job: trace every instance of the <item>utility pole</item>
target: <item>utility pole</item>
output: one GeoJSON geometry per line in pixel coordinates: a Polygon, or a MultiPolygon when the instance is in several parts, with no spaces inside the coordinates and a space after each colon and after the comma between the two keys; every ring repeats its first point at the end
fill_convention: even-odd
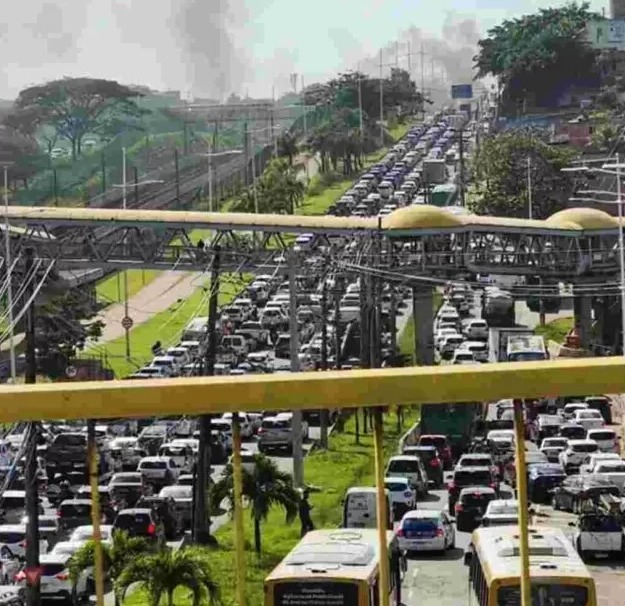
{"type": "Polygon", "coordinates": [[[380,147],[384,147],[384,116],[383,93],[383,72],[382,53],[382,49],[380,49],[379,56],[380,66],[379,64],[380,73],[379,77],[380,83],[380,147]]]}
{"type": "MultiPolygon", "coordinates": [[[[132,325],[129,321],[127,324],[126,320],[129,316],[128,283],[128,272],[126,269],[123,274],[124,294],[124,317],[123,326],[125,333],[125,348],[126,360],[130,361],[131,356],[130,339],[130,330],[132,325]]],[[[122,206],[123,210],[127,210],[127,162],[126,149],[124,146],[122,149],[122,206]]],[[[125,235],[123,244],[124,248],[124,254],[129,256],[128,241],[125,235]]]]}
{"type": "Polygon", "coordinates": [[[360,62],[358,65],[358,93],[359,115],[359,129],[361,140],[364,140],[364,125],[363,118],[362,95],[362,80],[360,68],[360,62]]]}
{"type": "Polygon", "coordinates": [[[13,305],[13,279],[10,228],[8,214],[8,167],[5,165],[3,169],[4,181],[4,192],[3,192],[5,216],[4,226],[5,262],[7,281],[7,300],[9,331],[10,365],[11,379],[14,384],[16,380],[16,359],[14,337],[15,328],[14,328],[13,305]]]}
{"type": "Polygon", "coordinates": [[[179,163],[179,157],[177,147],[174,151],[175,176],[176,197],[176,201],[179,206],[180,203],[180,186],[179,163]]]}
{"type": "Polygon", "coordinates": [[[464,182],[465,174],[464,151],[464,132],[463,128],[459,128],[459,153],[460,169],[459,182],[460,198],[461,206],[465,207],[465,180],[464,182]]]}
{"type": "Polygon", "coordinates": [[[101,518],[100,507],[99,484],[99,459],[96,439],[95,426],[95,420],[89,419],[87,423],[87,460],[89,475],[89,484],[91,492],[92,507],[91,508],[91,516],[93,529],[94,571],[94,575],[96,594],[96,606],[104,606],[104,590],[103,563],[100,522],[101,518]]]}
{"type": "Polygon", "coordinates": [[[250,158],[249,149],[249,139],[248,124],[246,121],[243,126],[244,130],[243,135],[243,141],[244,157],[245,165],[244,180],[246,188],[249,184],[249,174],[250,170],[249,163],[250,158]]]}
{"type": "Polygon", "coordinates": [[[138,168],[135,166],[133,166],[133,170],[134,192],[134,199],[135,207],[139,209],[139,189],[138,168]]]}
{"type": "MultiPolygon", "coordinates": [[[[368,287],[368,276],[363,272],[360,276],[360,304],[361,344],[361,368],[366,369],[371,367],[371,317],[369,308],[368,287]]],[[[367,433],[367,408],[362,408],[363,420],[363,433],[367,433]]]]}
{"type": "MultiPolygon", "coordinates": [[[[328,346],[327,323],[327,281],[324,276],[323,281],[320,305],[321,309],[321,370],[325,372],[328,368],[328,346]]],[[[328,449],[328,412],[326,408],[319,410],[320,420],[320,443],[322,448],[328,449]]]]}
{"type": "MultiPolygon", "coordinates": [[[[195,543],[202,545],[214,543],[214,539],[210,533],[210,513],[207,502],[207,495],[211,469],[211,433],[212,429],[211,416],[207,414],[200,416],[200,433],[196,480],[194,494],[194,500],[193,539],[195,543]]],[[[218,312],[218,298],[220,286],[220,248],[217,244],[214,248],[214,255],[211,269],[209,305],[208,310],[208,325],[204,372],[204,376],[213,376],[217,349],[217,331],[216,327],[218,312]]]]}
{"type": "Polygon", "coordinates": [[[340,299],[338,291],[334,293],[334,306],[335,336],[335,366],[336,370],[341,370],[342,339],[341,328],[340,299]]]}
{"type": "MultiPolygon", "coordinates": [[[[25,473],[25,508],[27,516],[26,544],[27,606],[40,606],[40,578],[41,574],[39,558],[39,505],[37,469],[37,447],[39,431],[39,422],[32,422],[28,425],[25,473]]],[[[25,384],[36,384],[36,363],[35,332],[36,310],[35,301],[31,300],[27,311],[26,334],[26,357],[25,384]]],[[[26,252],[25,275],[29,274],[33,271],[34,261],[34,253],[32,248],[27,248],[26,252]]],[[[34,294],[34,280],[30,280],[24,294],[25,301],[29,300],[34,294]]]]}
{"type": "Polygon", "coordinates": [[[412,69],[411,50],[411,43],[409,40],[407,43],[407,57],[408,73],[411,78],[412,73],[412,69]]]}
{"type": "Polygon", "coordinates": [[[104,152],[102,152],[101,155],[101,189],[102,193],[105,193],[106,189],[106,164],[104,152]]]}
{"type": "Polygon", "coordinates": [[[425,58],[424,45],[425,44],[421,43],[420,55],[421,65],[421,92],[423,99],[422,109],[423,119],[425,118],[425,62],[424,64],[425,58]]]}
{"type": "MultiPolygon", "coordinates": [[[[288,264],[289,276],[289,319],[291,371],[293,373],[299,372],[299,356],[300,340],[299,329],[297,321],[297,281],[296,277],[297,265],[297,255],[295,251],[291,250],[289,254],[288,264]]],[[[303,454],[302,445],[302,410],[294,410],[292,420],[292,439],[293,473],[294,483],[296,487],[302,487],[304,483],[303,454]]]]}
{"type": "Polygon", "coordinates": [[[529,155],[527,158],[527,181],[528,203],[528,210],[529,220],[533,219],[533,210],[532,187],[532,163],[531,158],[529,155]]]}

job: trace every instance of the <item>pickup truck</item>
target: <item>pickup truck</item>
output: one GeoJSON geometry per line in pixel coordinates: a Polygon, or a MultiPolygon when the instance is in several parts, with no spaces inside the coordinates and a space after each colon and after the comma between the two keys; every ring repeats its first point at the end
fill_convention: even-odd
{"type": "MultiPolygon", "coordinates": [[[[86,433],[80,432],[61,433],[56,436],[46,451],[45,456],[45,460],[46,472],[49,479],[53,479],[56,474],[65,474],[75,471],[86,471],[87,459],[87,437],[86,433]]],[[[100,469],[101,474],[105,469],[100,469]]]]}

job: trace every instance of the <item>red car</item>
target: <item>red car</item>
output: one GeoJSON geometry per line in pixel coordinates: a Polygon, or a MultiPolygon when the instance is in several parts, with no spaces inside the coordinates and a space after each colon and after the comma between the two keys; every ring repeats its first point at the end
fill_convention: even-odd
{"type": "Polygon", "coordinates": [[[437,450],[443,462],[443,466],[446,471],[453,468],[453,462],[451,446],[448,439],[445,435],[424,434],[419,437],[418,446],[434,446],[437,450]]]}

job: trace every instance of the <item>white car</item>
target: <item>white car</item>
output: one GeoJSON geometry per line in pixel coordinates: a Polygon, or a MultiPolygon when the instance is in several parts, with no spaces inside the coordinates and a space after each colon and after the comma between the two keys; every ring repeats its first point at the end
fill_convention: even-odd
{"type": "Polygon", "coordinates": [[[435,345],[437,349],[440,349],[444,341],[447,336],[461,336],[455,328],[451,327],[444,328],[440,328],[436,333],[435,340],[435,345]]]}
{"type": "MultiPolygon", "coordinates": [[[[254,423],[252,419],[248,417],[247,413],[238,413],[239,424],[241,437],[247,439],[252,438],[254,434],[254,423]]],[[[221,418],[222,419],[232,424],[232,413],[224,413],[221,418]]]]}
{"type": "Polygon", "coordinates": [[[65,555],[72,556],[80,549],[84,547],[86,541],[80,541],[76,542],[70,541],[62,541],[55,544],[53,548],[50,552],[50,554],[61,555],[65,555]]]}
{"type": "Polygon", "coordinates": [[[598,410],[589,409],[583,410],[575,410],[573,422],[582,426],[587,430],[604,427],[605,422],[603,416],[598,410]]]}
{"type": "Polygon", "coordinates": [[[472,352],[459,348],[453,353],[452,360],[452,365],[474,365],[479,363],[475,358],[472,352]]]}
{"type": "MultiPolygon", "coordinates": [[[[26,525],[2,524],[0,527],[0,548],[4,546],[8,547],[12,554],[21,558],[25,558],[26,530],[26,525]]],[[[44,554],[47,553],[49,545],[47,539],[43,538],[40,541],[40,553],[44,554]]]]}
{"type": "Polygon", "coordinates": [[[461,346],[464,341],[464,337],[460,335],[447,335],[444,339],[439,349],[440,353],[442,357],[451,357],[457,349],[461,346]]]}
{"type": "MultiPolygon", "coordinates": [[[[249,473],[252,474],[255,468],[255,459],[256,453],[242,448],[241,451],[241,467],[249,473]]],[[[234,455],[232,455],[229,460],[229,464],[233,464],[233,459],[234,455]]]]}
{"type": "Polygon", "coordinates": [[[451,520],[445,511],[422,510],[410,511],[406,513],[399,524],[397,535],[400,550],[412,552],[419,551],[433,551],[442,552],[446,550],[455,548],[455,530],[451,520]]]}
{"type": "Polygon", "coordinates": [[[574,544],[581,557],[583,558],[590,554],[600,553],[605,554],[623,553],[623,545],[624,541],[623,530],[619,519],[615,516],[608,516],[600,514],[585,514],[580,517],[576,530],[572,538],[574,544]]]}
{"type": "MultiPolygon", "coordinates": [[[[64,554],[49,554],[40,556],[40,569],[41,573],[40,582],[40,592],[42,597],[51,598],[60,598],[70,602],[72,594],[72,583],[69,576],[69,562],[71,556],[64,554]]],[[[87,594],[87,574],[81,574],[75,587],[76,595],[81,598],[87,594]]],[[[26,586],[26,574],[22,571],[16,576],[16,580],[20,586],[26,586]]]]}
{"type": "Polygon", "coordinates": [[[599,451],[609,453],[620,453],[620,438],[614,430],[607,428],[594,428],[587,431],[586,438],[593,440],[598,443],[599,451]]]}
{"type": "MultiPolygon", "coordinates": [[[[83,543],[93,538],[93,525],[83,525],[75,528],[69,537],[68,542],[76,543],[83,542],[83,543]]],[[[112,525],[100,525],[101,538],[102,542],[110,542],[113,528],[112,525]]]]}
{"type": "Polygon", "coordinates": [[[580,467],[580,474],[593,474],[595,466],[599,463],[603,461],[613,460],[620,461],[621,457],[616,453],[596,452],[598,453],[591,454],[586,457],[580,467]]]}
{"type": "Polygon", "coordinates": [[[621,489],[621,493],[625,488],[625,461],[621,460],[606,460],[597,462],[594,468],[593,473],[609,480],[613,484],[621,489]]]}
{"type": "Polygon", "coordinates": [[[589,408],[588,405],[582,402],[572,402],[567,404],[559,411],[566,421],[572,421],[577,410],[584,410],[589,408]]]}
{"type": "Polygon", "coordinates": [[[393,512],[393,519],[400,519],[406,512],[414,509],[416,504],[416,491],[407,478],[399,476],[388,476],[384,478],[385,487],[389,492],[391,505],[393,512]]]}
{"type": "Polygon", "coordinates": [[[548,461],[553,462],[558,462],[559,458],[559,454],[565,450],[568,444],[568,439],[563,437],[547,437],[542,440],[540,447],[540,451],[544,453],[548,461]]]}
{"type": "Polygon", "coordinates": [[[587,455],[598,452],[598,447],[597,443],[591,440],[582,439],[578,440],[570,440],[565,450],[559,454],[559,462],[566,471],[580,467],[587,455]]]}
{"type": "Polygon", "coordinates": [[[468,339],[488,339],[488,325],[486,321],[481,319],[471,319],[466,322],[464,328],[464,333],[468,339]]]}
{"type": "Polygon", "coordinates": [[[514,440],[515,436],[515,431],[512,429],[494,429],[487,432],[486,439],[487,442],[494,439],[502,439],[502,438],[514,440]]]}
{"type": "Polygon", "coordinates": [[[175,462],[169,457],[150,456],[152,457],[144,457],[139,463],[137,470],[145,480],[168,483],[174,483],[180,474],[180,470],[176,466],[175,462]]]}
{"type": "Polygon", "coordinates": [[[514,524],[518,524],[518,515],[519,505],[518,500],[514,499],[505,500],[503,499],[497,499],[488,503],[487,508],[482,518],[482,526],[497,526],[514,524]]]}
{"type": "Polygon", "coordinates": [[[489,356],[489,351],[488,346],[485,342],[479,341],[465,341],[458,349],[457,351],[467,351],[471,353],[476,361],[484,363],[488,362],[489,356]]]}

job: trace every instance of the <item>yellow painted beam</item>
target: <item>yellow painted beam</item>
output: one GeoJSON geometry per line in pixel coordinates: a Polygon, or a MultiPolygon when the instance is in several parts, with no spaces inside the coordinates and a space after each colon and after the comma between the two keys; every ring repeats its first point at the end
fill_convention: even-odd
{"type": "Polygon", "coordinates": [[[625,357],[605,357],[601,358],[461,366],[423,367],[242,376],[238,377],[223,376],[171,379],[65,383],[29,385],[0,385],[0,422],[23,420],[136,417],[172,414],[194,414],[247,410],[313,409],[398,404],[486,401],[514,397],[521,398],[548,396],[611,393],[625,393],[625,357]]]}

